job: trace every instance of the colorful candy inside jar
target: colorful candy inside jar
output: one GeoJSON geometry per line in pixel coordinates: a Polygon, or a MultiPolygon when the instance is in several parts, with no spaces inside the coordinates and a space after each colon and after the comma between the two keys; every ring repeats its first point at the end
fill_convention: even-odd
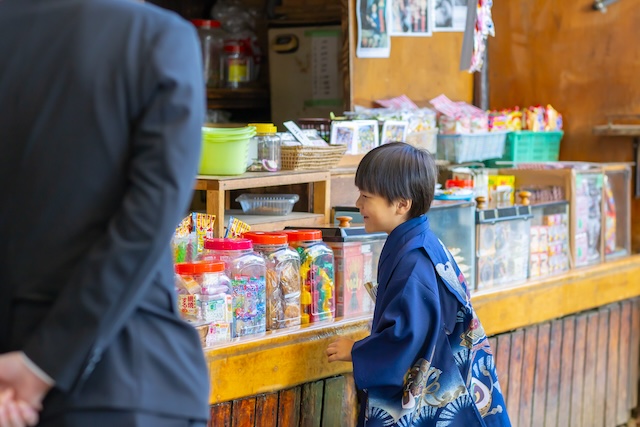
{"type": "Polygon", "coordinates": [[[231,283],[224,270],[226,265],[221,261],[204,260],[197,262],[179,263],[175,265],[176,277],[176,287],[178,295],[178,308],[182,317],[197,327],[203,325],[208,326],[203,345],[210,346],[217,342],[226,342],[230,340],[231,336],[230,332],[233,318],[231,311],[232,298],[231,293],[231,283]]]}
{"type": "Polygon", "coordinates": [[[260,333],[266,331],[266,265],[262,256],[253,251],[253,245],[250,239],[205,239],[204,246],[203,260],[223,261],[225,265],[225,272],[231,283],[232,307],[233,324],[231,333],[233,338],[260,333]]]}
{"type": "Polygon", "coordinates": [[[290,246],[299,253],[301,262],[300,272],[301,282],[301,324],[334,319],[335,314],[334,254],[332,250],[322,240],[322,232],[318,230],[285,230],[288,236],[290,246]]]}

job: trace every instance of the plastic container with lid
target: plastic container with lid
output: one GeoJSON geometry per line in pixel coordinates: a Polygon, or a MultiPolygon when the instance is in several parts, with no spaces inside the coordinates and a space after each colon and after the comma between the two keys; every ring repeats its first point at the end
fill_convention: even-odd
{"type": "Polygon", "coordinates": [[[198,325],[207,324],[211,326],[207,331],[204,342],[206,346],[218,342],[230,341],[232,320],[231,305],[232,301],[230,281],[224,271],[225,265],[222,261],[205,260],[197,262],[181,263],[174,265],[177,276],[176,285],[178,293],[178,300],[179,310],[184,319],[198,325]]]}
{"type": "Polygon", "coordinates": [[[322,240],[322,232],[318,230],[283,230],[288,235],[289,245],[299,253],[301,261],[300,273],[301,279],[301,324],[334,319],[335,314],[334,253],[322,240]]]}
{"type": "Polygon", "coordinates": [[[279,171],[281,168],[281,140],[277,133],[277,127],[271,123],[252,123],[247,126],[254,126],[256,129],[256,134],[252,139],[251,145],[255,145],[257,153],[254,169],[264,171],[279,171]]]}
{"type": "Polygon", "coordinates": [[[244,238],[252,240],[254,249],[264,257],[266,264],[267,331],[299,325],[301,321],[300,308],[300,257],[298,252],[289,247],[287,234],[279,232],[268,233],[264,232],[251,232],[243,234],[244,238]]]}
{"type": "Polygon", "coordinates": [[[253,58],[247,52],[246,46],[240,40],[228,40],[224,43],[223,52],[221,58],[221,68],[222,86],[227,88],[236,89],[247,85],[252,79],[253,58]]]}
{"type": "Polygon", "coordinates": [[[377,281],[378,261],[388,235],[382,232],[367,233],[363,226],[351,226],[349,222],[353,217],[339,216],[335,220],[340,220],[342,225],[338,227],[324,227],[318,228],[322,233],[322,239],[334,252],[336,313],[336,317],[347,317],[359,315],[373,311],[374,303],[367,293],[364,284],[377,281]]]}
{"type": "Polygon", "coordinates": [[[220,60],[223,50],[225,35],[226,33],[222,30],[220,22],[215,20],[198,19],[190,20],[197,29],[200,40],[202,52],[204,77],[206,85],[210,87],[220,87],[221,83],[220,67],[220,60]]]}
{"type": "Polygon", "coordinates": [[[247,239],[205,239],[204,246],[203,260],[223,261],[225,265],[225,272],[231,281],[232,308],[233,322],[231,334],[233,338],[264,332],[266,328],[266,266],[264,258],[253,250],[252,241],[247,239]]]}

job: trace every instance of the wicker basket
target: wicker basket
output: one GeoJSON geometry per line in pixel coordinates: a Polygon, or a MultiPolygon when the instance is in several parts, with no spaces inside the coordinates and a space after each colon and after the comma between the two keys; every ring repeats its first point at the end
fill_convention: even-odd
{"type": "Polygon", "coordinates": [[[340,160],[347,149],[347,145],[330,145],[325,147],[315,146],[282,146],[281,151],[281,161],[283,170],[326,170],[336,165],[340,160]]]}

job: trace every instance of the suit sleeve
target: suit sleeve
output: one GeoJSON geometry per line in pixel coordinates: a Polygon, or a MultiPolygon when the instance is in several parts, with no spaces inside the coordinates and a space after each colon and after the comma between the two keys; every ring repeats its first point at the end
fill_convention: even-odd
{"type": "Polygon", "coordinates": [[[354,378],[358,389],[369,389],[374,388],[392,394],[399,393],[402,389],[405,375],[410,367],[420,358],[431,360],[440,326],[440,309],[437,291],[434,287],[436,283],[435,272],[430,268],[433,275],[431,284],[424,284],[424,277],[420,280],[412,276],[391,279],[384,294],[392,296],[385,301],[381,316],[370,336],[355,343],[352,352],[354,378]]]}
{"type": "Polygon", "coordinates": [[[59,389],[68,391],[88,377],[104,351],[142,301],[158,271],[162,259],[167,252],[170,239],[192,196],[194,180],[200,149],[205,100],[199,46],[195,32],[187,23],[176,18],[162,28],[151,42],[142,71],[142,81],[147,85],[144,110],[133,122],[130,138],[130,165],[128,171],[128,187],[102,238],[97,241],[77,268],[71,280],[60,294],[48,315],[23,348],[24,353],[54,380],[59,389]]]}

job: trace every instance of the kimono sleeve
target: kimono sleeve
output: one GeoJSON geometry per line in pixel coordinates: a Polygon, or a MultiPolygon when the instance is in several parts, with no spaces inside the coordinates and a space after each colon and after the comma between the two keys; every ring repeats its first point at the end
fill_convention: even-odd
{"type": "Polygon", "coordinates": [[[414,275],[392,278],[384,292],[385,296],[379,303],[383,304],[379,320],[375,322],[370,336],[355,343],[352,352],[354,379],[359,390],[376,388],[381,392],[390,396],[401,392],[405,375],[418,358],[430,360],[434,351],[440,329],[441,314],[435,273],[432,267],[421,272],[419,279],[414,275]]]}

